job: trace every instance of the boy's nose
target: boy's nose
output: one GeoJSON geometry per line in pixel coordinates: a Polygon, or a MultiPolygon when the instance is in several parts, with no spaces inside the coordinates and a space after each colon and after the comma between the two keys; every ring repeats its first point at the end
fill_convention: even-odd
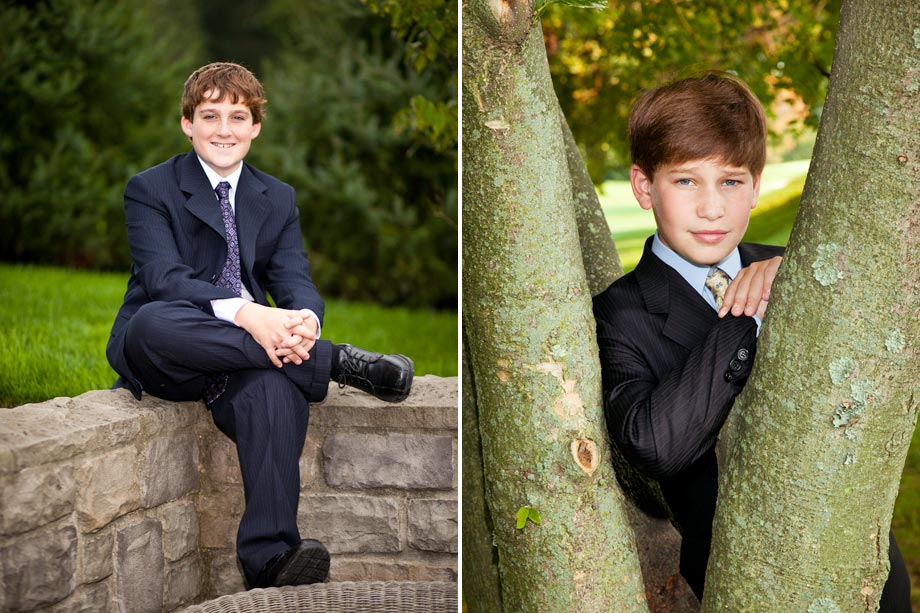
{"type": "Polygon", "coordinates": [[[698,216],[709,220],[713,220],[721,218],[724,214],[725,208],[721,200],[715,194],[707,193],[703,193],[697,205],[697,212],[698,216]]]}

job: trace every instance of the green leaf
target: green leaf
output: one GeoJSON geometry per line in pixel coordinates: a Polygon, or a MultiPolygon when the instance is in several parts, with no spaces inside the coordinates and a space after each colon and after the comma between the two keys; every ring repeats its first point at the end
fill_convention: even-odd
{"type": "Polygon", "coordinates": [[[541,525],[541,516],[537,510],[529,507],[520,507],[516,514],[517,520],[516,527],[519,531],[524,528],[528,519],[536,525],[541,525]]]}

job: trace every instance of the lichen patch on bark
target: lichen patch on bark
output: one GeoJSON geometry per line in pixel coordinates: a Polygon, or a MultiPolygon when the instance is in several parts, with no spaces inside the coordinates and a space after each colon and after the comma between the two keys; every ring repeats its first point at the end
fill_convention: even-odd
{"type": "Polygon", "coordinates": [[[562,395],[557,398],[553,405],[553,411],[560,419],[570,419],[580,414],[583,410],[583,401],[581,397],[575,389],[577,379],[566,379],[563,372],[563,365],[557,362],[544,362],[536,365],[536,370],[544,374],[551,375],[557,378],[563,389],[562,395]]]}

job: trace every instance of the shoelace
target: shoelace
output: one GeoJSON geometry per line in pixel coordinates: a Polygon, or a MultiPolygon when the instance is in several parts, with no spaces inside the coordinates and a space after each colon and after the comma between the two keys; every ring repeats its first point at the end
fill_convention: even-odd
{"type": "Polygon", "coordinates": [[[340,389],[345,387],[353,381],[360,382],[373,386],[369,380],[365,377],[359,376],[353,373],[362,372],[372,363],[353,354],[344,349],[342,351],[344,357],[340,368],[338,385],[340,389]]]}

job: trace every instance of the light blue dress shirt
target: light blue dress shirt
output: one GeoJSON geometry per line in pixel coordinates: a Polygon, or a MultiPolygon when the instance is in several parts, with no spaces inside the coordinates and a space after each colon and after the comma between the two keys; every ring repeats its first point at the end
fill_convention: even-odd
{"type": "MultiPolygon", "coordinates": [[[[713,266],[701,266],[687,260],[663,243],[656,232],[654,236],[651,249],[653,254],[679,273],[690,285],[714,310],[718,310],[713,293],[706,287],[705,282],[710,270],[714,268],[719,268],[733,280],[742,268],[742,264],[738,248],[733,249],[724,259],[713,266]]],[[[755,314],[754,318],[757,325],[757,332],[759,335],[761,320],[755,314]]]]}

